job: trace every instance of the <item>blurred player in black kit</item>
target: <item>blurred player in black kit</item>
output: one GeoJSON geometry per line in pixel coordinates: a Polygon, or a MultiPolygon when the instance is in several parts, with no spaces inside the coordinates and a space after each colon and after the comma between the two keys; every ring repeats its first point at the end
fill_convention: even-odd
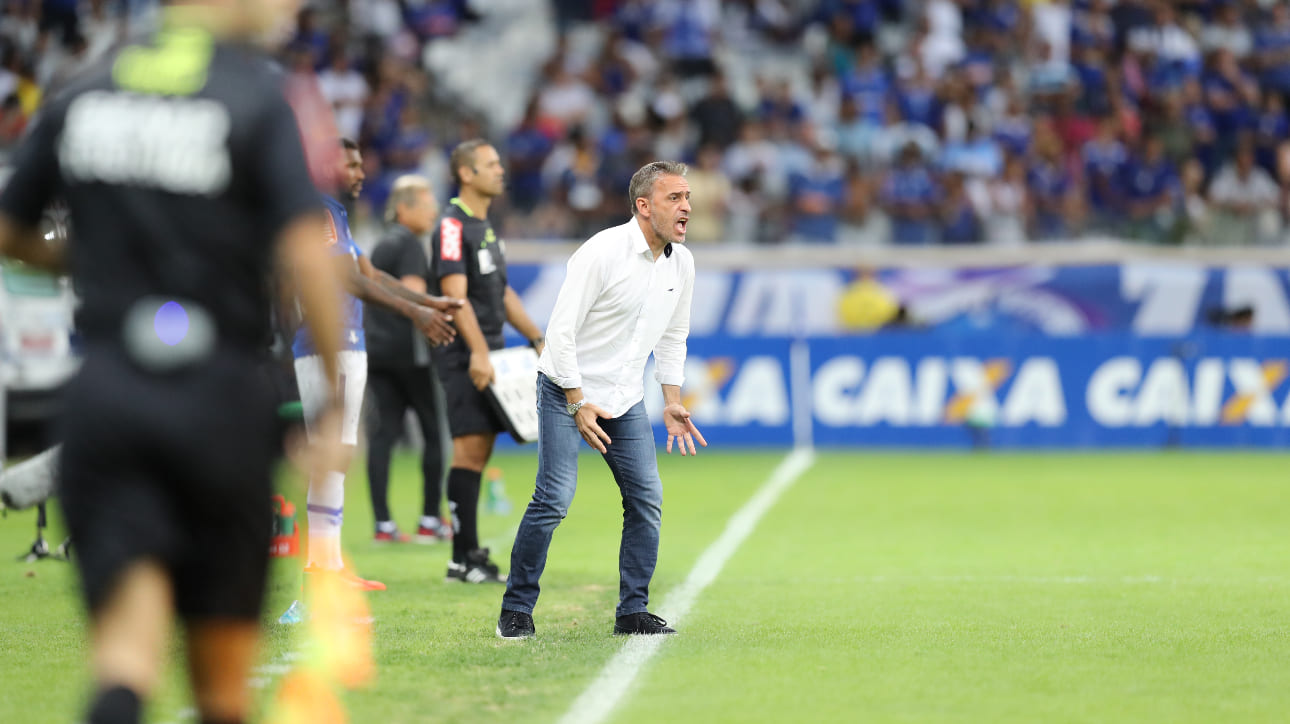
{"type": "MultiPolygon", "coordinates": [[[[90,615],[91,666],[97,688],[86,718],[92,724],[138,722],[143,702],[159,682],[173,614],[186,624],[189,671],[200,719],[206,723],[244,722],[249,710],[248,675],[258,640],[270,535],[271,466],[278,443],[273,396],[264,368],[270,311],[266,280],[276,268],[290,271],[328,379],[335,384],[340,343],[340,292],[332,262],[318,239],[323,220],[319,197],[307,171],[295,117],[250,40],[264,37],[293,13],[297,0],[192,0],[168,3],[162,29],[151,39],[127,47],[48,102],[14,159],[15,170],[0,200],[0,254],[52,271],[68,267],[83,299],[76,322],[84,340],[84,365],[67,392],[59,488],[70,532],[78,542],[80,576],[90,615]],[[77,232],[66,250],[46,244],[35,228],[43,210],[58,195],[66,200],[77,232]]],[[[339,404],[333,399],[316,419],[312,463],[325,468],[339,452],[339,404]]]]}

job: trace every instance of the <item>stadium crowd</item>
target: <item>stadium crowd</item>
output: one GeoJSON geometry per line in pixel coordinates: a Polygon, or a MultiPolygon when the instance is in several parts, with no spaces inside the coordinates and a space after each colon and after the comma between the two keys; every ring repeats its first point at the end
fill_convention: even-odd
{"type": "MultiPolygon", "coordinates": [[[[580,238],[625,216],[621,190],[634,170],[655,157],[689,161],[694,204],[690,241],[941,244],[1053,241],[1105,234],[1151,242],[1238,245],[1283,243],[1290,206],[1287,97],[1290,92],[1290,6],[1278,0],[556,0],[543,16],[553,52],[519,89],[527,98],[517,119],[448,91],[444,70],[429,63],[433,47],[480,23],[528,22],[497,0],[321,0],[302,11],[283,63],[292,71],[312,75],[334,106],[341,132],[360,140],[368,166],[367,209],[380,209],[393,179],[410,171],[428,175],[448,195],[447,152],[460,140],[482,134],[497,143],[508,171],[508,196],[494,213],[506,238],[580,238]]],[[[5,0],[0,32],[0,144],[12,144],[40,104],[41,90],[95,58],[154,4],[151,0],[5,0]]],[[[512,52],[500,43],[473,46],[475,54],[512,52]]],[[[450,72],[471,74],[472,58],[458,58],[450,72]]]]}

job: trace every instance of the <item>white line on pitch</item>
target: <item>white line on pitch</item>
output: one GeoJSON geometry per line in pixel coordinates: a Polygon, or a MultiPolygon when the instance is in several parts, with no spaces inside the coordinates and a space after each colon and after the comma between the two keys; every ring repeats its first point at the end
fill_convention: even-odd
{"type": "Polygon", "coordinates": [[[1290,583],[1290,578],[1277,576],[1263,576],[1247,578],[1170,578],[1153,575],[1102,577],[1082,575],[1049,576],[985,575],[864,575],[851,577],[788,579],[779,583],[790,585],[812,584],[835,585],[862,584],[914,584],[937,583],[989,584],[1086,585],[1185,585],[1208,586],[1262,585],[1282,585],[1290,583]]]}
{"type": "MultiPolygon", "coordinates": [[[[774,471],[766,482],[741,509],[732,516],[721,536],[704,551],[683,583],[671,592],[656,612],[673,624],[679,623],[689,612],[700,594],[717,576],[727,562],[783,493],[812,465],[815,456],[811,448],[798,448],[789,454],[774,471]]],[[[598,724],[604,721],[622,699],[637,676],[667,637],[663,636],[632,636],[606,665],[597,677],[583,692],[560,720],[561,724],[598,724]]]]}

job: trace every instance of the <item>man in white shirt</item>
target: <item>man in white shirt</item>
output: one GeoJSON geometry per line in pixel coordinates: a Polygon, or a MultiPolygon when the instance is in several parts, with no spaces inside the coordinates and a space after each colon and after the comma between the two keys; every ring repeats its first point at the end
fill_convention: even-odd
{"type": "Polygon", "coordinates": [[[1212,245],[1231,246],[1246,246],[1272,241],[1279,236],[1281,222],[1279,210],[1281,189],[1265,170],[1256,165],[1253,146],[1244,141],[1238,148],[1235,159],[1220,171],[1210,186],[1209,199],[1213,212],[1213,225],[1207,241],[1212,245]]]}
{"type": "Polygon", "coordinates": [[[517,531],[497,634],[505,639],[534,636],[532,613],[553,532],[565,516],[575,493],[579,444],[584,440],[604,456],[623,495],[624,520],[620,554],[620,597],[614,634],[670,634],[676,632],[647,610],[648,588],[657,560],[662,493],[652,429],[643,404],[643,370],[651,349],[655,357],[657,381],[662,385],[669,454],[675,441],[683,455],[696,453],[695,442],[707,446],[680,399],[695,273],[692,254],[683,246],[690,210],[685,164],[655,161],[636,171],[628,187],[634,215],[628,223],[597,233],[572,256],[546,332],[546,346],[538,365],[539,461],[535,492],[517,531]]]}

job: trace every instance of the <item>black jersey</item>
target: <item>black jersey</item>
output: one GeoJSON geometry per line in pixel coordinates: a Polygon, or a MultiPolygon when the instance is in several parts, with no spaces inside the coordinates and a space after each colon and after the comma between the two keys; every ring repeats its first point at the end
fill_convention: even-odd
{"type": "MultiPolygon", "coordinates": [[[[497,239],[488,219],[478,217],[459,199],[453,198],[432,237],[431,248],[431,284],[435,294],[442,294],[441,281],[446,275],[466,274],[468,298],[490,349],[501,349],[504,345],[503,329],[506,319],[504,296],[508,284],[504,242],[497,239]]],[[[441,351],[447,356],[469,355],[469,351],[463,339],[459,336],[441,351]]]]}
{"type": "MultiPolygon", "coordinates": [[[[429,364],[429,346],[424,336],[414,328],[410,320],[401,314],[371,304],[363,306],[364,324],[369,366],[424,366],[429,364]]],[[[371,252],[370,259],[373,267],[398,279],[410,276],[426,279],[429,270],[423,239],[402,225],[394,223],[371,252]]]]}
{"type": "Polygon", "coordinates": [[[200,307],[213,324],[218,347],[262,347],[270,319],[266,280],[271,270],[272,242],[288,223],[319,207],[318,195],[309,177],[294,115],[284,100],[277,79],[265,71],[264,57],[248,47],[221,43],[199,29],[171,29],[144,43],[123,48],[98,70],[67,87],[43,109],[36,125],[15,156],[15,170],[0,198],[0,208],[14,219],[34,225],[54,197],[66,199],[76,232],[68,253],[70,268],[83,301],[76,321],[87,343],[116,343],[132,307],[142,298],[176,298],[200,307]]]}

